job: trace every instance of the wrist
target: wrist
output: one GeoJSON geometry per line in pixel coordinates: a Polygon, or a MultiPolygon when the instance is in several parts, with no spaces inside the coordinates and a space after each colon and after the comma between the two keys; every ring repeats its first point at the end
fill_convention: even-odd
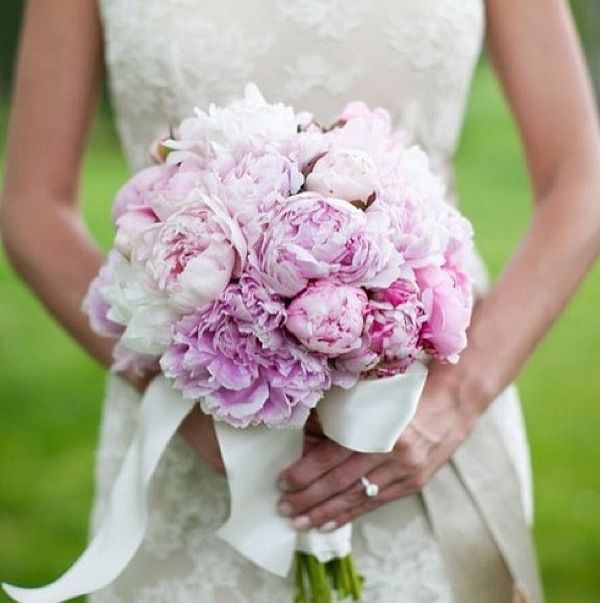
{"type": "Polygon", "coordinates": [[[476,421],[487,408],[495,396],[493,389],[488,381],[487,376],[480,371],[471,370],[462,357],[458,364],[450,364],[435,360],[430,363],[427,385],[435,389],[439,388],[449,395],[457,409],[469,420],[476,421]]]}

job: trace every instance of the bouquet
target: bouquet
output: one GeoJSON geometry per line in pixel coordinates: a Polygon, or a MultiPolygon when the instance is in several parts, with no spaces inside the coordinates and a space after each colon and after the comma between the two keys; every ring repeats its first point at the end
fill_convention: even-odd
{"type": "Polygon", "coordinates": [[[426,377],[426,361],[432,357],[454,363],[465,346],[472,305],[471,281],[465,267],[473,247],[470,223],[444,199],[444,186],[432,171],[425,153],[392,127],[389,113],[355,101],[347,104],[333,124],[324,128],[307,112],[296,113],[289,105],[267,103],[255,85],[248,83],[243,97],[224,107],[212,106],[183,121],[175,131],[153,144],[154,165],[137,173],[117,194],[113,212],[116,234],[113,246],[83,305],[96,332],[115,339],[114,369],[158,373],[140,408],[140,428],[123,467],[102,526],[83,557],[58,582],[37,591],[5,587],[17,601],[33,601],[33,593],[44,592],[36,601],[59,601],[101,587],[118,575],[140,544],[145,524],[144,489],[173,431],[196,403],[214,420],[230,484],[233,511],[220,535],[263,568],[287,576],[295,553],[296,603],[360,596],[361,582],[351,557],[349,525],[327,535],[316,531],[297,535],[286,520],[277,516],[275,483],[278,472],[301,454],[302,428],[315,408],[326,435],[357,451],[388,451],[412,417],[426,377]],[[126,542],[114,543],[119,527],[139,525],[126,542]]]}

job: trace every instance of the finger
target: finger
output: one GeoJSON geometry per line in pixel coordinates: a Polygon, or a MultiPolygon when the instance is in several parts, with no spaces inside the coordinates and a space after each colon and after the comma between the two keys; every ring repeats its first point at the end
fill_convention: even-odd
{"type": "Polygon", "coordinates": [[[331,531],[357,519],[361,516],[373,511],[380,506],[413,494],[419,492],[427,481],[425,477],[411,475],[410,477],[404,478],[390,485],[381,491],[376,498],[366,500],[361,504],[357,504],[352,508],[348,508],[334,517],[321,524],[321,529],[325,531],[331,531]]]}
{"type": "Polygon", "coordinates": [[[280,474],[279,481],[280,489],[286,492],[298,490],[304,488],[327,472],[347,459],[354,453],[329,439],[324,439],[314,446],[300,459],[293,464],[280,474]]]}
{"type": "MultiPolygon", "coordinates": [[[[381,490],[398,481],[398,466],[390,462],[382,464],[379,458],[380,465],[371,470],[357,471],[354,478],[343,491],[313,506],[294,519],[293,524],[297,529],[308,529],[312,527],[322,527],[331,522],[336,521],[338,517],[363,504],[373,500],[368,498],[360,478],[368,475],[369,481],[378,485],[381,490]]],[[[341,466],[349,465],[351,460],[341,466]]],[[[376,455],[361,455],[368,457],[376,455]]]]}
{"type": "Polygon", "coordinates": [[[295,516],[339,494],[344,493],[363,476],[371,472],[377,467],[387,460],[387,455],[377,454],[354,453],[350,458],[335,467],[308,485],[306,488],[285,494],[281,497],[278,508],[281,514],[285,516],[295,516]]]}
{"type": "Polygon", "coordinates": [[[311,449],[316,445],[322,442],[325,439],[321,436],[314,435],[310,433],[305,433],[304,437],[303,450],[303,457],[311,449]]]}

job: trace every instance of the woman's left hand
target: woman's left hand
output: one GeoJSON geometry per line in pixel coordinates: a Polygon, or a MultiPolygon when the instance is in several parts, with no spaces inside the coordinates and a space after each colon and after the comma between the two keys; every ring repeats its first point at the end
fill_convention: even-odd
{"type": "Polygon", "coordinates": [[[464,408],[448,388],[428,380],[415,417],[400,438],[391,452],[373,454],[353,452],[323,436],[303,456],[280,475],[280,487],[284,493],[280,499],[278,510],[282,515],[292,518],[294,527],[300,531],[315,527],[325,531],[331,531],[384,504],[419,491],[452,454],[471,431],[479,414],[474,408],[464,408]],[[367,498],[360,477],[367,477],[369,481],[379,486],[379,494],[372,498],[367,498]]]}

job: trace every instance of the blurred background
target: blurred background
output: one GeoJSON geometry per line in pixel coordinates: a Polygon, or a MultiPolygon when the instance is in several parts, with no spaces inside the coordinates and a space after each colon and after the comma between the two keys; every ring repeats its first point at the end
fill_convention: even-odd
{"type": "MultiPolygon", "coordinates": [[[[93,484],[93,464],[104,378],[103,371],[63,333],[14,275],[0,249],[0,579],[32,585],[52,580],[73,561],[84,545],[93,484]]],[[[590,603],[600,601],[600,270],[596,267],[559,323],[551,332],[519,380],[532,447],[536,492],[536,536],[549,603],[590,603]]],[[[530,212],[530,192],[517,136],[490,67],[483,56],[475,80],[457,163],[459,188],[465,213],[473,220],[479,246],[493,276],[498,274],[525,226],[530,212]]],[[[128,175],[115,135],[107,101],[100,106],[86,160],[83,187],[84,212],[91,231],[105,249],[111,244],[109,209],[115,191],[128,175]]],[[[0,144],[4,147],[13,59],[22,4],[19,0],[2,0],[0,7],[0,144]]],[[[600,88],[600,0],[577,0],[573,5],[598,92],[600,88]]],[[[3,149],[0,153],[0,170],[3,162],[3,149]]]]}

